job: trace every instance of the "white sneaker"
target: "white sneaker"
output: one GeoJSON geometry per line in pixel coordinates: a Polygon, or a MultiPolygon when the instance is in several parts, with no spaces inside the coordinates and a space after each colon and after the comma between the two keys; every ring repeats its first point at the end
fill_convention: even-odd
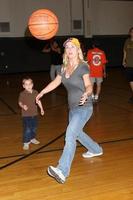
{"type": "Polygon", "coordinates": [[[103,152],[97,153],[92,153],[88,151],[87,152],[82,154],[82,157],[86,158],[90,158],[98,156],[103,155],[103,152]]]}
{"type": "Polygon", "coordinates": [[[66,179],[62,172],[61,171],[61,170],[52,166],[49,166],[47,171],[50,176],[54,178],[55,178],[58,183],[62,183],[63,184],[64,183],[66,179]]]}
{"type": "Polygon", "coordinates": [[[29,143],[24,143],[23,148],[23,150],[29,150],[29,144],[31,143],[27,142],[29,143]]]}
{"type": "Polygon", "coordinates": [[[92,99],[93,100],[94,100],[95,96],[94,94],[91,95],[92,99]]]}
{"type": "Polygon", "coordinates": [[[35,138],[30,141],[32,144],[40,144],[40,142],[36,139],[35,138]]]}
{"type": "Polygon", "coordinates": [[[94,100],[97,101],[98,101],[99,97],[98,95],[95,95],[94,100]]]}

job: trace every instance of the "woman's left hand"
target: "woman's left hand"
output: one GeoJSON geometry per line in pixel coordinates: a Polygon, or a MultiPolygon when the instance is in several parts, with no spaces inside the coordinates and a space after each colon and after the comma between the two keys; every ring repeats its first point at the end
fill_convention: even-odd
{"type": "Polygon", "coordinates": [[[44,110],[42,108],[41,113],[42,117],[44,114],[44,110]]]}
{"type": "Polygon", "coordinates": [[[36,100],[37,105],[40,99],[43,95],[41,92],[37,95],[36,100]]]}
{"type": "Polygon", "coordinates": [[[81,98],[79,104],[79,105],[83,106],[81,105],[84,105],[88,98],[88,97],[87,93],[84,93],[81,98]]]}

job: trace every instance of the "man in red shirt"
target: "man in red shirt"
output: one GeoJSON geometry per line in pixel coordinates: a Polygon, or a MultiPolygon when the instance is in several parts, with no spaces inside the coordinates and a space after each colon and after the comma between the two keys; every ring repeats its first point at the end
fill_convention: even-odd
{"type": "Polygon", "coordinates": [[[93,43],[93,48],[89,50],[88,49],[87,56],[87,60],[89,65],[90,71],[90,75],[91,81],[93,85],[93,92],[92,97],[94,101],[98,101],[99,96],[101,91],[101,85],[103,81],[103,77],[106,77],[106,71],[105,66],[107,62],[106,56],[104,52],[100,49],[99,48],[99,44],[96,42],[93,43]],[[94,84],[96,84],[96,92],[94,95],[94,84]]]}

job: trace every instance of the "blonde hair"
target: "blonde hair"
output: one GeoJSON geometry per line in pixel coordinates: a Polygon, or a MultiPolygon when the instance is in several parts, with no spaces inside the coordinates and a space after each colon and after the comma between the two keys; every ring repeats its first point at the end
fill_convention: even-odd
{"type": "MultiPolygon", "coordinates": [[[[80,47],[77,47],[78,60],[78,64],[81,63],[85,62],[84,58],[83,53],[80,47]]],[[[69,60],[66,54],[66,50],[65,49],[63,56],[63,67],[64,69],[68,66],[69,62],[69,60]]],[[[75,44],[75,46],[76,46],[76,45],[75,44]]]]}

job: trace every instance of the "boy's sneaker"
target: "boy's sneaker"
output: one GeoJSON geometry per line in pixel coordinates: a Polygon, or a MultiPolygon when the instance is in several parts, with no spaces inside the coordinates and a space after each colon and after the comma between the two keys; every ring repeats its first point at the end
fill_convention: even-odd
{"type": "Polygon", "coordinates": [[[93,94],[91,96],[93,104],[95,101],[95,95],[93,94]]]}
{"type": "Polygon", "coordinates": [[[91,96],[93,100],[95,96],[95,95],[93,93],[91,96]]]}
{"type": "Polygon", "coordinates": [[[29,143],[24,143],[23,148],[23,150],[29,150],[29,144],[31,143],[27,142],[29,143]]]}
{"type": "Polygon", "coordinates": [[[61,171],[61,170],[52,166],[49,166],[47,171],[50,176],[54,178],[55,178],[58,183],[62,183],[63,184],[64,183],[66,179],[62,172],[61,171]]]}
{"type": "Polygon", "coordinates": [[[97,101],[98,101],[99,97],[98,95],[95,95],[94,100],[97,101]]]}
{"type": "Polygon", "coordinates": [[[86,151],[88,152],[82,154],[82,157],[86,158],[90,158],[98,156],[103,155],[103,152],[97,153],[91,153],[90,151],[86,151]]]}
{"type": "Polygon", "coordinates": [[[95,96],[93,93],[91,96],[92,100],[94,100],[95,96]]]}
{"type": "Polygon", "coordinates": [[[40,144],[40,142],[36,139],[35,138],[30,141],[32,144],[40,144]]]}

